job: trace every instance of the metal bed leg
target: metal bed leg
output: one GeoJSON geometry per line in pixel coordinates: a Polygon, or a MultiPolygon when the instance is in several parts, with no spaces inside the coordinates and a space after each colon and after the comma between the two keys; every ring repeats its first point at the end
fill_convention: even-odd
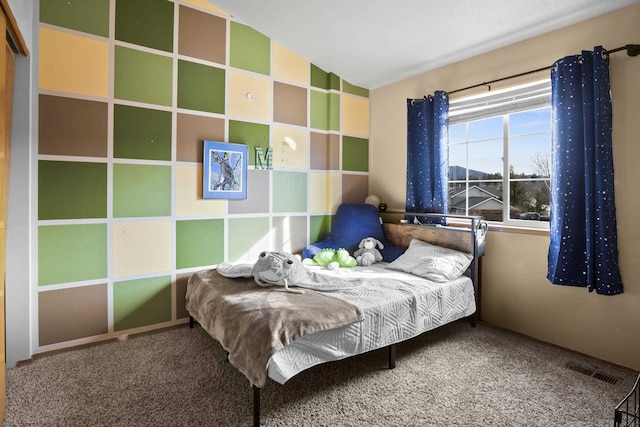
{"type": "Polygon", "coordinates": [[[394,369],[396,365],[396,344],[393,344],[388,347],[389,351],[388,353],[389,363],[389,369],[394,369]]]}
{"type": "Polygon", "coordinates": [[[190,314],[189,319],[189,328],[192,329],[194,328],[194,319],[190,314]]]}
{"type": "Polygon", "coordinates": [[[254,385],[253,386],[253,426],[255,427],[259,427],[260,425],[260,409],[261,411],[260,404],[260,388],[259,388],[254,385]]]}

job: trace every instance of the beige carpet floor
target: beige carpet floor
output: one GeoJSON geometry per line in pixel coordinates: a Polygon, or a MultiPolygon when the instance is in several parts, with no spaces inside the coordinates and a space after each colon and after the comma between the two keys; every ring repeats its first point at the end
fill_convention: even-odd
{"type": "MultiPolygon", "coordinates": [[[[271,381],[262,390],[262,426],[612,426],[616,405],[632,387],[636,373],[483,325],[472,329],[467,322],[457,322],[398,345],[396,369],[387,369],[387,352],[382,350],[315,367],[300,374],[283,386],[271,381]],[[617,381],[613,384],[569,368],[568,363],[603,373],[617,381]]],[[[7,371],[7,414],[4,426],[250,426],[252,422],[252,391],[246,378],[227,362],[224,350],[200,328],[182,327],[81,349],[33,358],[31,362],[7,371]]]]}

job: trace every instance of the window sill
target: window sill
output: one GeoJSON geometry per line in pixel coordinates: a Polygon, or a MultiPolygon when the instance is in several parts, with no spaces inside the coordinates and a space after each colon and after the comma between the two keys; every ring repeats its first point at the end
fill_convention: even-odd
{"type": "MultiPolygon", "coordinates": [[[[534,235],[541,236],[549,236],[549,230],[546,228],[537,228],[517,226],[507,225],[486,221],[486,223],[488,226],[488,231],[491,232],[507,233],[516,234],[534,235]]],[[[448,225],[452,227],[458,227],[465,228],[469,227],[469,222],[460,222],[453,220],[449,221],[448,225]]]]}
{"type": "MultiPolygon", "coordinates": [[[[545,236],[549,237],[549,232],[548,228],[537,228],[507,225],[500,223],[486,221],[486,223],[490,232],[506,233],[530,235],[545,236]]],[[[399,223],[401,218],[404,218],[404,211],[389,210],[389,211],[379,213],[384,222],[393,223],[399,223]]],[[[451,219],[448,223],[449,226],[454,227],[469,228],[469,221],[458,221],[455,219],[451,219]]]]}
{"type": "Polygon", "coordinates": [[[509,233],[516,234],[520,234],[542,236],[549,236],[549,229],[519,227],[502,225],[503,224],[495,224],[489,222],[489,232],[509,233]]]}

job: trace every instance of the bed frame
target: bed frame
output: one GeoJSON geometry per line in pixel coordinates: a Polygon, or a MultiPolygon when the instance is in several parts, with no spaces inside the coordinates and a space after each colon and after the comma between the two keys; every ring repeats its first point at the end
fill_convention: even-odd
{"type": "MultiPolygon", "coordinates": [[[[480,216],[463,216],[443,214],[424,214],[406,213],[407,217],[416,217],[418,224],[400,223],[382,223],[383,231],[389,244],[397,246],[408,247],[412,239],[417,239],[440,246],[472,254],[473,259],[466,275],[472,279],[475,293],[476,312],[470,316],[471,326],[475,328],[476,322],[479,318],[480,304],[480,258],[484,254],[485,236],[488,229],[487,223],[480,216]]],[[[260,417],[261,409],[260,388],[253,385],[253,426],[260,427],[260,417]]],[[[389,369],[394,369],[396,365],[396,343],[387,347],[389,369]]],[[[194,327],[194,319],[190,315],[190,327],[194,327]]]]}
{"type": "Polygon", "coordinates": [[[471,319],[473,328],[479,318],[480,312],[480,298],[481,288],[480,284],[481,258],[484,254],[485,246],[485,237],[488,230],[488,224],[479,216],[467,216],[444,214],[403,213],[404,217],[415,217],[421,224],[397,223],[387,222],[383,223],[383,230],[389,243],[397,246],[408,247],[413,238],[440,246],[472,254],[473,259],[466,273],[473,281],[476,303],[476,311],[471,319]]]}

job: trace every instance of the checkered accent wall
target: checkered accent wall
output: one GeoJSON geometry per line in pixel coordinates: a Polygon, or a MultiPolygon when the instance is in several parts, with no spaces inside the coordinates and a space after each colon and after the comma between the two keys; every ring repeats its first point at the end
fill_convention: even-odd
{"type": "Polygon", "coordinates": [[[253,262],[261,250],[299,251],[328,232],[332,215],[340,202],[362,202],[368,193],[369,90],[353,86],[333,73],[322,70],[266,36],[242,24],[204,0],[41,0],[38,186],[38,306],[40,351],[48,350],[181,323],[187,315],[183,304],[188,275],[221,262],[253,262]],[[239,143],[249,146],[248,195],[246,200],[202,199],[202,140],[239,143]],[[273,148],[273,171],[255,167],[255,148],[273,148]],[[286,137],[295,140],[295,147],[283,143],[286,137]]]}

